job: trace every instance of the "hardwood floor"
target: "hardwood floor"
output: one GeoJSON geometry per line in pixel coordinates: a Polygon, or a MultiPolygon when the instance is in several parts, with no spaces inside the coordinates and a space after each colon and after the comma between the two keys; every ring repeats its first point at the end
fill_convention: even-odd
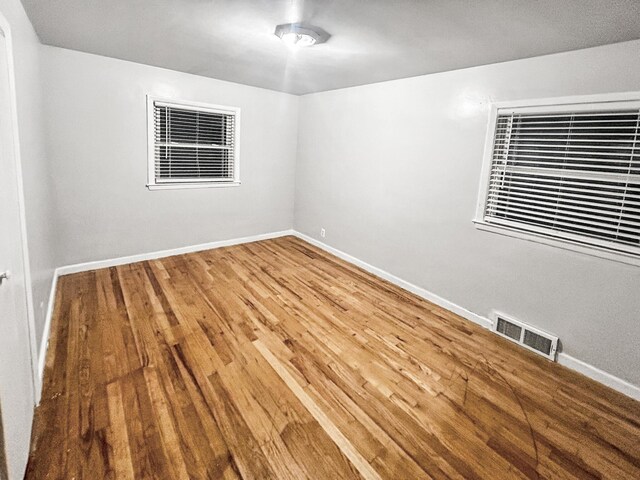
{"type": "Polygon", "coordinates": [[[60,277],[41,404],[38,409],[27,479],[176,478],[402,479],[427,478],[553,478],[640,479],[640,403],[522,349],[465,320],[334,257],[292,236],[60,277]]]}

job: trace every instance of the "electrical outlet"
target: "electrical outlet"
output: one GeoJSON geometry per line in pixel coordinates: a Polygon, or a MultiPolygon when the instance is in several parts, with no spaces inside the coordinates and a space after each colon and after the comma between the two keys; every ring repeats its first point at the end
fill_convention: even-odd
{"type": "Polygon", "coordinates": [[[326,233],[324,228],[321,228],[320,233],[321,237],[324,238],[325,238],[325,235],[326,233]]]}

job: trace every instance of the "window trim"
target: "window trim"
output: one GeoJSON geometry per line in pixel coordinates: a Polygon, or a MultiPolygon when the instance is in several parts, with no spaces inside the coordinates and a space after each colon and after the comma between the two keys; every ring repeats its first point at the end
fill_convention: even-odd
{"type": "Polygon", "coordinates": [[[624,92],[620,93],[588,95],[500,102],[493,102],[490,107],[475,215],[472,220],[476,229],[561,248],[632,265],[640,266],[640,250],[629,247],[598,239],[590,239],[580,240],[581,236],[567,232],[561,232],[556,236],[531,225],[519,228],[515,221],[513,226],[501,225],[487,222],[484,217],[489,184],[497,119],[499,113],[549,113],[566,111],[570,105],[572,111],[592,110],[594,102],[604,109],[620,107],[640,109],[640,92],[624,92]]]}
{"type": "Polygon", "coordinates": [[[225,106],[163,97],[146,94],[147,110],[147,189],[152,190],[162,190],[208,188],[232,187],[241,185],[240,176],[240,131],[241,109],[237,107],[225,106]],[[226,179],[216,180],[209,179],[197,180],[180,180],[157,182],[155,176],[155,128],[153,120],[154,116],[154,106],[156,102],[179,108],[184,107],[194,110],[227,114],[233,114],[235,118],[234,141],[234,178],[230,180],[226,179]]]}

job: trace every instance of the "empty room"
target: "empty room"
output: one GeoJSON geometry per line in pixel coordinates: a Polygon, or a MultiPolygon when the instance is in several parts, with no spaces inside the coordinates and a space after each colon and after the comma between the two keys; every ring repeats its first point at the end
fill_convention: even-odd
{"type": "Polygon", "coordinates": [[[640,479],[640,0],[0,0],[0,480],[203,479],[385,479],[640,479]]]}

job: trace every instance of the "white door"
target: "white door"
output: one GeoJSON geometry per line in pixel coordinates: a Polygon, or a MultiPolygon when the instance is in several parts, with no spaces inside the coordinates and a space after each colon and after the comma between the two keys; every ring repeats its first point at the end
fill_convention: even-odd
{"type": "Polygon", "coordinates": [[[34,404],[34,389],[28,316],[24,262],[22,245],[20,207],[15,146],[15,134],[13,110],[15,104],[11,98],[9,56],[5,34],[0,31],[0,276],[9,275],[9,279],[3,278],[0,287],[0,429],[0,448],[4,448],[0,456],[0,478],[7,477],[12,480],[22,478],[28,455],[34,404]]]}

